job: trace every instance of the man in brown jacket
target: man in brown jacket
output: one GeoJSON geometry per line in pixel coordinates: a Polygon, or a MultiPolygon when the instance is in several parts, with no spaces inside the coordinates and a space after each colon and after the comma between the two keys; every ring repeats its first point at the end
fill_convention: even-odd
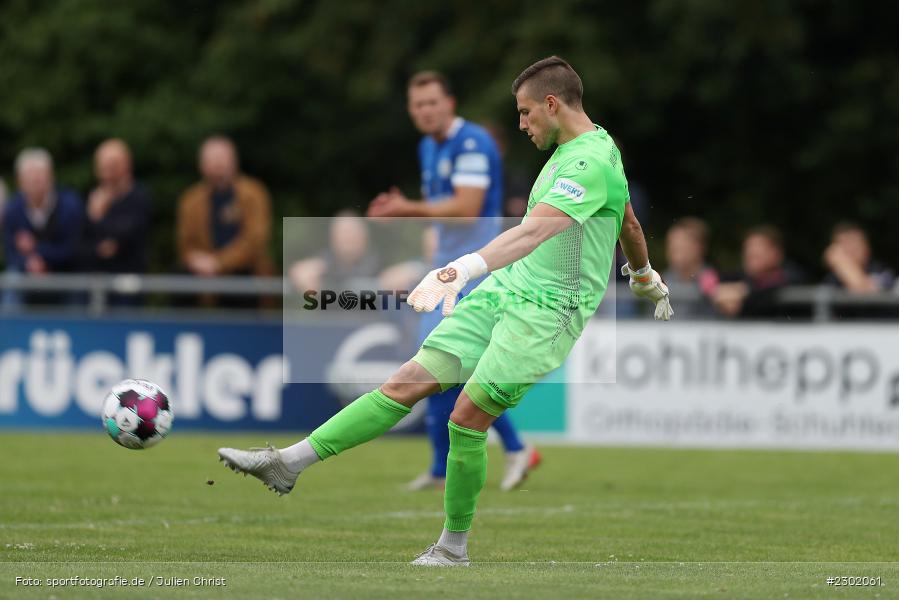
{"type": "Polygon", "coordinates": [[[200,149],[198,166],[203,179],[186,190],[179,200],[177,231],[178,254],[181,265],[191,273],[201,276],[232,275],[263,275],[272,273],[268,247],[271,235],[271,201],[267,190],[261,182],[239,172],[237,151],[233,141],[223,136],[214,136],[205,140],[200,149]]]}

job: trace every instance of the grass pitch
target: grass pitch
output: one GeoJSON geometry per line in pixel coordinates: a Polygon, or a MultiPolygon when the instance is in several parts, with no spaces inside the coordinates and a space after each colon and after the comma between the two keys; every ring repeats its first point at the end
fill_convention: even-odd
{"type": "Polygon", "coordinates": [[[422,438],[388,438],[353,450],[303,473],[293,494],[279,499],[255,480],[236,476],[215,460],[218,445],[251,446],[267,440],[282,446],[297,436],[177,434],[157,447],[140,453],[119,448],[101,434],[0,433],[0,598],[221,598],[419,598],[434,594],[466,598],[899,598],[899,455],[869,454],[657,450],[541,447],[546,462],[519,492],[498,492],[503,460],[499,448],[491,446],[488,484],[482,495],[469,547],[473,568],[428,570],[405,563],[437,538],[442,525],[442,498],[438,492],[407,493],[402,485],[428,465],[428,446],[422,438]],[[50,588],[48,578],[116,578],[144,580],[138,587],[72,585],[50,588]],[[830,586],[827,577],[880,577],[880,585],[868,587],[830,586]],[[42,586],[26,586],[15,578],[38,578],[42,586]]]}

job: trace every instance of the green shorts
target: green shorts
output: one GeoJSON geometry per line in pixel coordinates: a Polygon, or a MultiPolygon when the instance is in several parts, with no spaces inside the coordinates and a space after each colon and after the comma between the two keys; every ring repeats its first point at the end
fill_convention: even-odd
{"type": "Polygon", "coordinates": [[[532,385],[563,364],[578,336],[572,329],[570,320],[563,311],[541,306],[515,295],[492,277],[488,278],[459,302],[450,316],[443,319],[423,342],[421,351],[413,358],[439,381],[443,390],[467,382],[465,390],[474,403],[490,415],[499,416],[504,410],[515,407],[532,385]],[[452,368],[442,353],[429,353],[428,349],[440,350],[457,358],[452,368]]]}

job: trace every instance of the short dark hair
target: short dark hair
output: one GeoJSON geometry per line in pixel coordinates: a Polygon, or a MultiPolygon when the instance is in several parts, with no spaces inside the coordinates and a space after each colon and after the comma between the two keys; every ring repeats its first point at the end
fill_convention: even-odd
{"type": "Polygon", "coordinates": [[[679,219],[669,228],[669,232],[674,231],[682,231],[691,237],[704,249],[708,246],[709,229],[706,223],[697,217],[687,216],[679,219]]]}
{"type": "Polygon", "coordinates": [[[529,83],[531,87],[531,95],[541,99],[548,95],[554,95],[570,106],[577,108],[582,107],[583,87],[581,79],[575,70],[563,59],[557,56],[550,56],[534,63],[525,69],[514,81],[512,85],[512,94],[517,94],[519,90],[525,83],[529,83]]]}
{"type": "Polygon", "coordinates": [[[761,237],[783,252],[784,248],[783,236],[779,229],[772,225],[763,224],[751,228],[747,232],[744,238],[744,242],[751,237],[761,237]]]}
{"type": "Polygon", "coordinates": [[[453,96],[452,89],[448,79],[440,72],[432,70],[426,70],[415,73],[409,80],[407,88],[419,87],[433,83],[439,84],[444,93],[448,96],[453,96]]]}
{"type": "Polygon", "coordinates": [[[832,236],[834,236],[845,233],[854,232],[860,233],[867,238],[867,234],[863,227],[858,222],[844,220],[835,224],[832,230],[832,236]]]}

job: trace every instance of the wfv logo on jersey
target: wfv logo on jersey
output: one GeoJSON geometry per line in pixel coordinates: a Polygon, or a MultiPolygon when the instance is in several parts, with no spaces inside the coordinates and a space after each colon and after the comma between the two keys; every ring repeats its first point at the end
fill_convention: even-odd
{"type": "Polygon", "coordinates": [[[558,178],[553,184],[551,191],[557,191],[571,199],[577,203],[583,202],[584,197],[586,194],[586,189],[581,185],[574,181],[567,178],[558,178]]]}

